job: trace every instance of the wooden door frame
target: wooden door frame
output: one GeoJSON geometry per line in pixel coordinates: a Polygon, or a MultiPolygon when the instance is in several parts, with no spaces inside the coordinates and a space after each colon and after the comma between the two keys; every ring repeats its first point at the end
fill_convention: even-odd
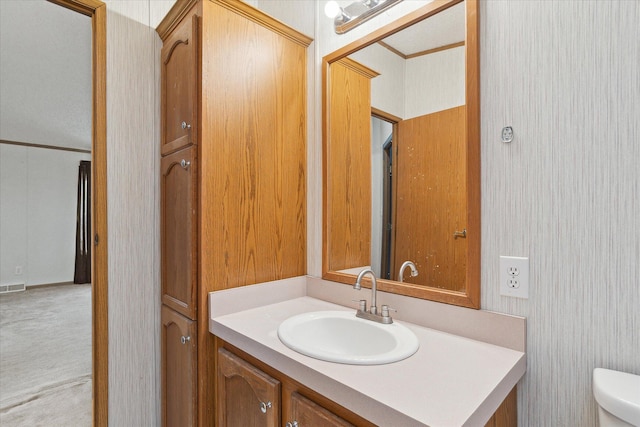
{"type": "MultiPolygon", "coordinates": [[[[391,172],[393,177],[397,177],[397,155],[398,129],[399,123],[404,119],[374,107],[371,107],[371,116],[380,120],[388,122],[392,125],[392,139],[394,144],[393,153],[392,171],[391,172]]],[[[392,225],[392,242],[389,255],[390,259],[389,266],[389,271],[392,278],[388,280],[393,280],[393,274],[395,270],[395,234],[396,214],[397,212],[395,199],[397,192],[397,182],[394,178],[392,188],[390,189],[392,196],[391,205],[392,205],[390,221],[392,225]]]]}
{"type": "Polygon", "coordinates": [[[92,22],[92,193],[92,225],[94,232],[94,245],[92,259],[92,414],[94,427],[106,427],[108,423],[108,267],[107,212],[106,107],[106,5],[98,0],[47,0],[53,3],[90,17],[92,22]]]}

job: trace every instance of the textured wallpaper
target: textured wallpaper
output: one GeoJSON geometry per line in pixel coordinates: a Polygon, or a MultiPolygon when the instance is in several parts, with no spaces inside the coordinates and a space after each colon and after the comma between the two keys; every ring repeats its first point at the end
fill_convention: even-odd
{"type": "Polygon", "coordinates": [[[487,1],[481,3],[482,228],[482,308],[527,316],[528,371],[519,388],[519,426],[596,426],[596,406],[592,394],[592,371],[597,366],[640,374],[640,170],[638,166],[640,152],[640,2],[632,1],[487,1]],[[527,301],[499,295],[498,266],[500,255],[530,256],[530,296],[527,301]],[[500,142],[501,127],[508,125],[514,127],[515,139],[510,145],[500,142]]]}
{"type": "MultiPolygon", "coordinates": [[[[592,395],[592,371],[597,366],[640,374],[640,171],[640,25],[640,2],[621,0],[504,0],[481,1],[481,39],[482,249],[482,309],[525,316],[527,320],[528,370],[519,387],[519,426],[596,426],[597,408],[592,395]],[[530,258],[530,297],[526,301],[499,295],[499,255],[526,256],[530,258]],[[515,138],[511,145],[500,142],[501,127],[514,126],[515,138]]],[[[315,38],[320,43],[317,59],[363,34],[334,35],[321,15],[315,38]]],[[[309,262],[310,273],[318,275],[322,235],[313,232],[309,240],[310,258],[316,250],[317,263],[309,262]]],[[[312,187],[308,192],[316,209],[321,208],[321,187],[312,187]]],[[[322,141],[318,139],[310,152],[318,160],[322,141]]],[[[391,21],[385,17],[377,25],[391,21]]]]}
{"type": "MultiPolygon", "coordinates": [[[[640,2],[619,0],[546,0],[508,1],[488,0],[481,3],[482,240],[482,308],[525,316],[528,322],[528,372],[519,385],[519,426],[596,426],[596,408],[591,389],[591,375],[594,367],[605,367],[640,374],[640,183],[640,68],[640,2]],[[527,301],[499,295],[498,265],[499,255],[530,256],[530,297],[527,301]],[[500,129],[507,125],[514,126],[515,140],[509,145],[500,142],[500,129]]],[[[159,347],[158,116],[158,61],[159,41],[149,22],[160,16],[151,0],[108,3],[108,89],[110,402],[110,425],[159,425],[159,347]]],[[[309,273],[321,274],[321,109],[320,62],[323,55],[360,36],[357,30],[342,38],[329,34],[324,19],[316,17],[315,42],[310,49],[309,132],[315,137],[309,140],[309,273]]],[[[291,19],[283,2],[269,2],[269,13],[286,22],[291,19]]],[[[392,7],[387,19],[397,17],[392,7]]],[[[396,10],[413,7],[409,2],[396,10]]]]}
{"type": "Polygon", "coordinates": [[[159,212],[159,144],[158,140],[159,118],[159,83],[157,69],[159,65],[159,38],[150,24],[150,1],[107,2],[107,127],[109,265],[109,426],[160,426],[160,359],[159,212]]]}

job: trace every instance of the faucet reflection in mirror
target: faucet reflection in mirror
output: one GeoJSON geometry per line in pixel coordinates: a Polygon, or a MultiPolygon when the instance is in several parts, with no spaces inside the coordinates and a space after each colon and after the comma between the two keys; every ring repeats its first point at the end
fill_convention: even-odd
{"type": "Polygon", "coordinates": [[[343,34],[359,25],[402,0],[363,0],[355,1],[349,5],[343,8],[336,1],[332,0],[325,5],[325,14],[330,18],[334,18],[334,29],[337,34],[343,34]]]}
{"type": "Polygon", "coordinates": [[[404,278],[404,270],[408,267],[410,267],[411,271],[411,277],[415,277],[418,276],[418,271],[415,265],[412,261],[405,261],[401,266],[398,274],[398,278],[399,282],[403,282],[404,278]]]}

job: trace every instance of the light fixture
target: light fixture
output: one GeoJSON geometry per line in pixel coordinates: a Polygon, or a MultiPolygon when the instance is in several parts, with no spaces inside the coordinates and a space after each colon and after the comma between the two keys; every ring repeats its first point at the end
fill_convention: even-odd
{"type": "Polygon", "coordinates": [[[356,1],[344,8],[340,7],[336,1],[332,0],[325,5],[325,14],[330,18],[334,18],[334,26],[336,34],[343,34],[395,4],[403,0],[366,0],[356,1]]]}
{"type": "Polygon", "coordinates": [[[324,10],[327,17],[334,19],[341,15],[344,11],[335,0],[331,0],[326,3],[325,6],[324,10]]]}

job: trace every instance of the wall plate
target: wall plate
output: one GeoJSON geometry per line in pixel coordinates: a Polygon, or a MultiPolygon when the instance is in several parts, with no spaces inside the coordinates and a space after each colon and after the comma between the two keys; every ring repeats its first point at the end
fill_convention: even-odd
{"type": "Polygon", "coordinates": [[[500,256],[500,294],[506,296],[521,298],[529,298],[529,257],[518,257],[500,256]]]}

